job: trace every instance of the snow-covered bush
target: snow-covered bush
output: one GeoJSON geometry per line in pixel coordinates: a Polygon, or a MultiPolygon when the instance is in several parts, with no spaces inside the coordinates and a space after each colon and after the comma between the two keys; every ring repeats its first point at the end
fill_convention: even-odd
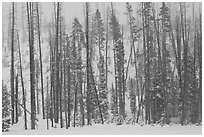
{"type": "Polygon", "coordinates": [[[116,119],[115,123],[117,124],[115,125],[122,125],[124,122],[124,118],[121,116],[117,116],[116,119]]]}

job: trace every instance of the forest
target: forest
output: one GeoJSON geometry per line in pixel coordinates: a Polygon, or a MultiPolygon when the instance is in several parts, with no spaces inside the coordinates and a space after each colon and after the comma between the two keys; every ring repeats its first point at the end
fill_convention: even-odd
{"type": "Polygon", "coordinates": [[[48,3],[52,6],[49,13],[42,8],[43,3],[39,2],[10,2],[8,10],[3,10],[6,15],[5,21],[7,25],[3,26],[2,49],[2,132],[9,132],[9,128],[17,124],[22,118],[24,130],[35,130],[40,123],[40,117],[42,117],[47,129],[92,126],[95,124],[114,124],[119,126],[128,124],[137,125],[166,125],[177,124],[183,126],[194,124],[197,125],[202,125],[202,3],[186,2],[149,2],[121,3],[125,10],[122,16],[124,16],[122,24],[119,13],[121,9],[116,7],[117,2],[96,3],[88,2],[81,3],[83,11],[80,18],[74,17],[71,24],[67,22],[67,18],[65,12],[66,7],[64,2],[58,2],[48,3]],[[48,13],[51,18],[45,21],[44,16],[48,16],[48,13]]]}

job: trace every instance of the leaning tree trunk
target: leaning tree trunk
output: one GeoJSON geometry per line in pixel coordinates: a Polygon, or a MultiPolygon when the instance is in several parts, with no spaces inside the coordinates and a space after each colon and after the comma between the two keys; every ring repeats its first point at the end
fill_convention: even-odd
{"type": "Polygon", "coordinates": [[[20,44],[19,37],[19,36],[17,32],[18,44],[19,57],[20,69],[21,82],[23,97],[23,101],[24,115],[24,119],[25,125],[24,123],[25,129],[26,131],[27,129],[27,122],[26,107],[26,102],[25,91],[23,79],[22,63],[21,56],[20,44]]]}

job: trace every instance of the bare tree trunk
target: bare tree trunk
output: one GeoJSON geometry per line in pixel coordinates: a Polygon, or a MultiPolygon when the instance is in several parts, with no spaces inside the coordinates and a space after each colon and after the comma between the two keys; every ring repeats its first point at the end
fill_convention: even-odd
{"type": "Polygon", "coordinates": [[[199,60],[199,95],[198,102],[199,100],[198,107],[198,111],[199,109],[198,114],[198,123],[201,123],[202,121],[202,15],[200,11],[199,11],[200,13],[199,26],[200,30],[199,28],[200,31],[198,39],[200,40],[198,40],[199,46],[198,45],[199,49],[198,47],[199,58],[198,58],[199,60]]]}
{"type": "Polygon", "coordinates": [[[60,37],[59,35],[60,39],[60,61],[59,59],[60,63],[60,72],[61,76],[60,77],[60,86],[59,84],[60,88],[60,124],[61,128],[63,128],[63,124],[62,111],[62,97],[63,83],[63,73],[62,75],[63,71],[63,66],[62,57],[63,59],[62,54],[62,23],[61,18],[62,18],[60,13],[60,37]]]}
{"type": "Polygon", "coordinates": [[[19,57],[20,69],[21,83],[23,95],[23,101],[24,115],[24,119],[25,125],[24,123],[25,129],[26,131],[27,129],[27,122],[26,107],[26,102],[25,91],[23,79],[22,63],[21,56],[20,44],[19,37],[19,36],[17,32],[18,44],[19,57]]]}
{"type": "Polygon", "coordinates": [[[30,58],[30,77],[31,85],[30,83],[31,98],[30,96],[31,102],[31,128],[32,130],[35,129],[35,114],[36,116],[35,107],[35,80],[34,76],[35,78],[34,62],[34,38],[33,21],[33,3],[27,3],[27,13],[28,19],[29,35],[29,42],[30,58]]]}
{"type": "Polygon", "coordinates": [[[11,109],[12,107],[11,112],[11,123],[13,126],[14,122],[14,118],[15,120],[14,115],[14,102],[15,104],[14,99],[14,32],[15,26],[14,28],[15,24],[14,22],[15,10],[14,12],[15,8],[14,1],[12,4],[12,25],[11,40],[11,83],[10,81],[11,87],[11,109]]]}
{"type": "Polygon", "coordinates": [[[16,117],[16,123],[18,123],[18,102],[17,104],[18,100],[18,74],[17,72],[16,79],[16,87],[15,100],[16,102],[15,103],[16,117]]]}
{"type": "MultiPolygon", "coordinates": [[[[125,117],[125,91],[126,89],[125,84],[126,86],[125,79],[124,66],[125,63],[123,63],[122,67],[121,71],[122,69],[122,78],[121,83],[122,81],[121,85],[122,83],[122,108],[123,112],[122,113],[124,119],[125,117]]],[[[124,43],[123,32],[123,25],[122,27],[122,47],[124,47],[124,43]]],[[[125,60],[123,57],[123,62],[125,60]]]]}
{"type": "Polygon", "coordinates": [[[70,83],[71,85],[70,78],[71,78],[70,75],[70,62],[68,62],[68,127],[70,127],[71,121],[71,107],[70,109],[71,105],[71,102],[70,104],[71,98],[71,94],[70,91],[71,93],[71,88],[69,87],[71,87],[70,83]]]}
{"type": "MultiPolygon", "coordinates": [[[[118,89],[117,85],[118,81],[117,74],[117,67],[116,69],[117,65],[116,52],[116,50],[115,46],[116,48],[115,44],[117,43],[114,43],[116,41],[113,40],[113,44],[114,56],[114,67],[115,81],[115,87],[116,99],[115,103],[116,101],[116,114],[118,114],[118,89]]],[[[112,1],[111,3],[112,15],[112,17],[114,13],[113,8],[112,1]]]]}
{"type": "MultiPolygon", "coordinates": [[[[38,80],[39,80],[39,75],[38,75],[39,74],[39,65],[38,65],[38,62],[37,61],[35,66],[35,70],[36,70],[36,77],[35,77],[36,78],[36,110],[38,115],[39,114],[39,92],[38,89],[40,89],[38,88],[38,80]]],[[[38,60],[37,60],[38,61],[38,60]]]]}
{"type": "Polygon", "coordinates": [[[42,105],[43,119],[45,119],[45,115],[44,104],[44,99],[43,84],[43,70],[42,59],[41,44],[41,40],[40,25],[40,17],[38,7],[39,9],[38,3],[36,3],[37,18],[38,36],[39,48],[40,60],[40,64],[41,78],[41,87],[42,101],[42,105]]]}
{"type": "Polygon", "coordinates": [[[49,89],[48,84],[49,86],[48,81],[48,76],[47,78],[47,117],[46,115],[47,121],[47,129],[49,129],[49,123],[48,119],[49,111],[49,92],[48,91],[49,89]]]}
{"type": "Polygon", "coordinates": [[[64,87],[63,86],[64,98],[64,104],[65,118],[65,125],[67,130],[68,128],[68,121],[67,117],[68,119],[67,114],[67,110],[68,112],[67,106],[68,108],[67,102],[68,104],[67,100],[68,96],[67,95],[67,82],[66,84],[67,80],[67,71],[66,67],[67,59],[66,60],[67,55],[67,51],[65,50],[67,50],[65,46],[69,46],[68,45],[64,45],[63,48],[64,53],[63,60],[64,58],[63,64],[62,68],[63,66],[63,75],[64,75],[63,79],[63,83],[64,87]]]}
{"type": "Polygon", "coordinates": [[[183,46],[184,46],[183,51],[184,49],[183,53],[184,67],[184,77],[183,90],[181,94],[182,96],[181,95],[182,103],[182,110],[181,125],[184,125],[186,120],[186,91],[188,90],[187,81],[187,61],[188,61],[187,57],[188,47],[186,39],[186,27],[185,23],[186,23],[185,19],[185,15],[184,15],[186,11],[185,10],[186,7],[183,7],[186,5],[181,6],[183,5],[180,2],[181,21],[181,28],[182,32],[183,46]]]}
{"type": "Polygon", "coordinates": [[[53,52],[51,38],[52,40],[51,31],[51,26],[49,23],[49,29],[50,27],[49,33],[50,41],[49,45],[50,43],[50,96],[51,100],[50,107],[50,117],[52,128],[54,126],[53,117],[53,103],[54,105],[53,96],[53,80],[54,82],[53,77],[53,66],[52,62],[54,61],[53,56],[53,52]]]}
{"type": "Polygon", "coordinates": [[[106,88],[108,91],[108,8],[107,11],[107,15],[106,28],[106,50],[105,55],[106,53],[105,57],[106,55],[106,88]]]}
{"type": "MultiPolygon", "coordinates": [[[[77,90],[78,86],[77,88],[78,84],[75,84],[75,90],[74,99],[75,97],[74,102],[74,125],[73,125],[75,128],[76,124],[76,118],[77,104],[78,104],[77,99],[77,90]]],[[[74,83],[75,83],[75,82],[74,81],[74,83]]]]}
{"type": "Polygon", "coordinates": [[[56,36],[55,40],[56,56],[56,67],[55,65],[56,71],[56,87],[55,95],[56,97],[55,112],[54,116],[55,114],[55,123],[58,123],[59,119],[59,93],[60,87],[59,72],[59,57],[58,46],[59,42],[58,44],[59,27],[59,14],[60,10],[59,1],[57,4],[57,10],[56,25],[56,33],[55,37],[56,36]]]}
{"type": "Polygon", "coordinates": [[[86,58],[86,63],[87,79],[87,124],[90,125],[91,123],[91,121],[90,110],[91,112],[90,107],[90,93],[89,89],[90,91],[89,78],[89,72],[90,74],[89,69],[89,4],[88,2],[84,4],[86,4],[86,49],[87,47],[86,52],[87,58],[86,56],[87,60],[86,58]]]}

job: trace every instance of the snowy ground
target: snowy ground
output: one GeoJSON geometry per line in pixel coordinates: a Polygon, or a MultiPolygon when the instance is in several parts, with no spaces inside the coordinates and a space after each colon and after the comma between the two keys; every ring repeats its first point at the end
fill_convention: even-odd
{"type": "Polygon", "coordinates": [[[37,130],[30,130],[30,127],[28,128],[29,130],[24,130],[23,119],[20,119],[19,123],[11,127],[9,132],[3,133],[3,135],[201,135],[202,133],[202,126],[198,126],[192,125],[184,126],[178,125],[164,126],[162,127],[158,125],[150,126],[152,125],[146,125],[142,126],[138,125],[122,125],[118,126],[114,124],[103,124],[105,125],[98,124],[90,126],[80,127],[72,127],[68,129],[62,128],[51,128],[51,126],[49,130],[46,129],[46,121],[42,120],[41,119],[37,130]]]}

